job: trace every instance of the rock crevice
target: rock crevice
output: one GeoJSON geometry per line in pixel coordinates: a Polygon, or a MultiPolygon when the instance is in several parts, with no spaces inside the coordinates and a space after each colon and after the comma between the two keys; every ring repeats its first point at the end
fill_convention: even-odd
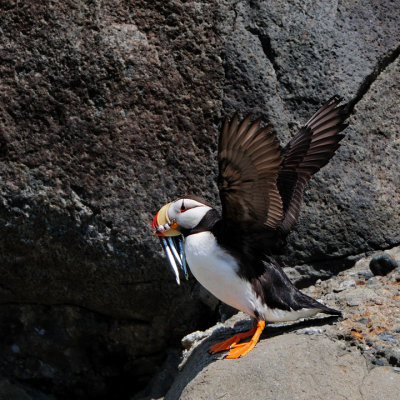
{"type": "Polygon", "coordinates": [[[392,51],[380,56],[371,74],[367,75],[361,83],[353,99],[348,102],[348,108],[349,112],[353,112],[353,111],[356,106],[363,98],[367,93],[372,85],[379,77],[384,70],[397,60],[400,55],[400,45],[392,51]]]}

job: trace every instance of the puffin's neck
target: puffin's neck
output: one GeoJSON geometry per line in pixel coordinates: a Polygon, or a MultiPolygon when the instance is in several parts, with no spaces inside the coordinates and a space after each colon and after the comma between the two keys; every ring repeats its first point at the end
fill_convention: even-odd
{"type": "Polygon", "coordinates": [[[211,209],[206,213],[197,226],[191,229],[180,229],[182,233],[185,237],[189,235],[201,232],[207,231],[211,231],[212,229],[215,225],[221,218],[217,211],[215,209],[211,209]]]}

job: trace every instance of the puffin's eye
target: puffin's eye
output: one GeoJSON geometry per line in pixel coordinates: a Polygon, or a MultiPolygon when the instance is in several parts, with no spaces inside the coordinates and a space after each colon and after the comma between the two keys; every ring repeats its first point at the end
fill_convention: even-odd
{"type": "Polygon", "coordinates": [[[186,207],[184,206],[184,202],[183,200],[180,208],[180,212],[182,212],[186,211],[186,207]]]}

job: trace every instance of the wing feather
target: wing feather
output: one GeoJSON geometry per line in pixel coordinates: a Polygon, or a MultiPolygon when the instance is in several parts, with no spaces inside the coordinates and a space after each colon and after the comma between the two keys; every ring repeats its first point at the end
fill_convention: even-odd
{"type": "Polygon", "coordinates": [[[285,236],[292,230],[299,217],[303,196],[303,191],[305,186],[313,174],[328,163],[339,146],[340,141],[344,136],[340,133],[347,125],[343,123],[347,117],[345,105],[338,105],[343,100],[338,96],[334,96],[321,107],[300,130],[296,136],[288,143],[282,151],[283,160],[281,166],[278,176],[277,185],[282,199],[284,216],[281,223],[278,228],[281,233],[285,236]]]}
{"type": "Polygon", "coordinates": [[[242,229],[258,229],[267,227],[280,233],[279,237],[286,236],[293,228],[299,217],[304,188],[311,176],[326,164],[336,151],[343,136],[340,132],[347,126],[344,122],[347,117],[346,105],[340,105],[342,99],[335,95],[319,109],[299,131],[295,137],[282,149],[270,125],[261,128],[261,119],[252,120],[251,115],[246,116],[241,122],[236,114],[231,120],[226,120],[220,137],[218,158],[219,166],[218,184],[223,210],[223,218],[231,220],[242,229]]]}
{"type": "Polygon", "coordinates": [[[261,118],[251,122],[252,118],[250,114],[240,122],[236,114],[230,122],[226,119],[220,140],[218,157],[219,167],[219,174],[218,183],[223,211],[223,218],[230,219],[243,229],[256,229],[264,227],[276,228],[282,220],[282,201],[277,186],[277,180],[281,159],[281,149],[275,133],[271,131],[271,126],[261,127],[261,118]]]}

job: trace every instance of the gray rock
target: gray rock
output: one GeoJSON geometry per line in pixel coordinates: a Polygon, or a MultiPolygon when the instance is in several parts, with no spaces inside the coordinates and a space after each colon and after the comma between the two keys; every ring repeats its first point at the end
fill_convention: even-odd
{"type": "Polygon", "coordinates": [[[383,392],[376,398],[395,399],[400,393],[400,375],[395,373],[389,368],[374,368],[369,372],[363,357],[356,352],[344,353],[338,344],[322,336],[311,337],[307,335],[286,334],[282,336],[268,338],[260,341],[255,349],[242,359],[230,360],[209,356],[205,357],[199,356],[189,361],[166,396],[165,400],[193,400],[222,398],[230,400],[254,397],[272,399],[293,399],[328,398],[372,399],[369,393],[377,379],[389,385],[387,389],[379,382],[379,387],[383,392]]]}
{"type": "Polygon", "coordinates": [[[393,343],[397,343],[397,341],[393,334],[386,333],[384,332],[379,335],[379,337],[381,340],[393,343]]]}
{"type": "Polygon", "coordinates": [[[366,280],[367,280],[373,277],[375,275],[371,272],[369,271],[363,271],[359,272],[360,273],[358,274],[362,277],[366,280]]]}
{"type": "Polygon", "coordinates": [[[370,265],[371,272],[375,275],[386,275],[393,270],[399,267],[399,263],[393,258],[389,255],[385,253],[380,255],[376,256],[371,260],[370,265]]]}
{"type": "Polygon", "coordinates": [[[360,388],[363,400],[373,400],[377,399],[388,400],[398,399],[400,396],[400,375],[393,370],[395,369],[388,367],[380,367],[376,368],[373,368],[367,375],[364,380],[363,384],[360,388]]]}
{"type": "Polygon", "coordinates": [[[197,331],[196,331],[184,337],[181,342],[183,347],[186,349],[190,349],[192,347],[194,343],[203,339],[203,338],[207,337],[207,335],[205,332],[197,331]]]}
{"type": "Polygon", "coordinates": [[[358,306],[360,305],[362,300],[359,298],[357,293],[351,293],[346,295],[346,304],[351,307],[358,306]]]}
{"type": "Polygon", "coordinates": [[[340,292],[353,287],[356,287],[356,282],[353,280],[343,281],[337,288],[334,288],[334,292],[340,292]]]}
{"type": "Polygon", "coordinates": [[[362,304],[367,305],[371,305],[382,304],[381,298],[377,295],[376,291],[368,287],[357,287],[352,289],[338,293],[337,296],[339,298],[345,299],[347,305],[351,307],[359,306],[362,304]]]}
{"type": "Polygon", "coordinates": [[[367,282],[367,287],[372,288],[378,287],[379,285],[379,283],[380,277],[374,277],[370,278],[367,282]]]}
{"type": "Polygon", "coordinates": [[[321,328],[309,327],[307,328],[303,328],[296,331],[296,334],[316,335],[319,335],[323,333],[324,331],[325,330],[321,328]]]}

